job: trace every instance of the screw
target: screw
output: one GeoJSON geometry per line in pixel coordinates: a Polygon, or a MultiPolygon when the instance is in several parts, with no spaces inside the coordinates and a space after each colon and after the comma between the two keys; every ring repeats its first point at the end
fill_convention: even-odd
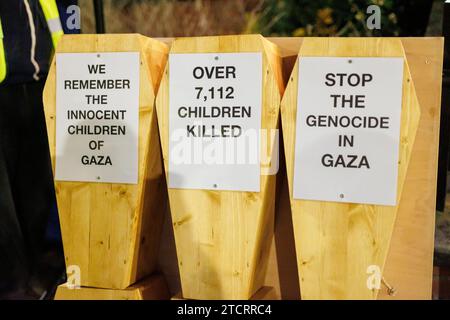
{"type": "Polygon", "coordinates": [[[344,198],[344,194],[340,194],[339,196],[342,200],[344,198]]]}
{"type": "Polygon", "coordinates": [[[387,290],[387,294],[390,296],[395,296],[395,295],[397,291],[395,288],[388,283],[387,282],[384,278],[383,276],[382,278],[382,283],[386,286],[387,290]]]}
{"type": "Polygon", "coordinates": [[[396,292],[396,289],[394,288],[388,288],[387,293],[389,296],[395,296],[396,292]]]}

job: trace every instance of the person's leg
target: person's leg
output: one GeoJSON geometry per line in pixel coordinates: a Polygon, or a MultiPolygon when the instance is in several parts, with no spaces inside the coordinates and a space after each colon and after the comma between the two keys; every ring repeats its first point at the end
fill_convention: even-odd
{"type": "Polygon", "coordinates": [[[17,173],[18,153],[18,145],[21,138],[20,121],[19,111],[17,105],[23,98],[22,90],[21,86],[10,86],[6,87],[0,87],[0,298],[19,290],[24,289],[28,279],[29,273],[29,269],[26,249],[20,224],[17,213],[12,185],[17,173]]]}
{"type": "Polygon", "coordinates": [[[60,274],[60,270],[64,263],[63,250],[50,250],[45,240],[46,230],[52,208],[56,204],[46,127],[42,101],[43,81],[37,83],[27,84],[24,89],[24,103],[20,106],[23,124],[22,132],[23,132],[18,162],[19,170],[17,174],[14,186],[16,205],[26,244],[29,249],[29,255],[32,273],[32,280],[31,287],[40,294],[50,286],[60,274]]]}

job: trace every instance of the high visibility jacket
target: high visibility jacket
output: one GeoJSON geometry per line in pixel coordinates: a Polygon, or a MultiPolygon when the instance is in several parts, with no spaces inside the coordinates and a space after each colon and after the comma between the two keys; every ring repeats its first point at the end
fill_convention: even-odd
{"type": "MultiPolygon", "coordinates": [[[[56,2],[55,0],[39,0],[39,3],[46,20],[48,28],[50,32],[53,45],[54,49],[63,34],[63,31],[56,2]]],[[[7,57],[5,51],[4,36],[2,24],[0,16],[0,83],[4,81],[8,72],[7,67],[7,57]]],[[[28,0],[24,0],[25,9],[29,11],[29,5],[28,0]]]]}

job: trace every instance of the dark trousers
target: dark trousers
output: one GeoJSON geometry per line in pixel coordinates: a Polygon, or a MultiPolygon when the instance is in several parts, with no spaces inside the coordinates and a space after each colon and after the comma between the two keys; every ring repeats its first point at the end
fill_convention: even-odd
{"type": "Polygon", "coordinates": [[[49,215],[55,203],[55,197],[42,99],[44,81],[0,87],[0,293],[5,291],[25,288],[38,269],[45,249],[45,233],[49,215]]]}

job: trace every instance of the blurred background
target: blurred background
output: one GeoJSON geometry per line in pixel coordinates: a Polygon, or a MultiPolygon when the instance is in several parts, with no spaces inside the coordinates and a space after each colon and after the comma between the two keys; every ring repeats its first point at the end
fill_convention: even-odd
{"type": "MultiPolygon", "coordinates": [[[[266,36],[408,36],[441,35],[442,23],[443,0],[314,0],[169,0],[103,0],[106,32],[111,33],[137,32],[148,36],[161,37],[251,33],[260,33],[266,36]],[[381,8],[381,30],[369,30],[366,25],[367,7],[374,4],[381,8]]],[[[93,0],[78,0],[81,11],[81,27],[83,33],[96,33],[93,0]]]]}

